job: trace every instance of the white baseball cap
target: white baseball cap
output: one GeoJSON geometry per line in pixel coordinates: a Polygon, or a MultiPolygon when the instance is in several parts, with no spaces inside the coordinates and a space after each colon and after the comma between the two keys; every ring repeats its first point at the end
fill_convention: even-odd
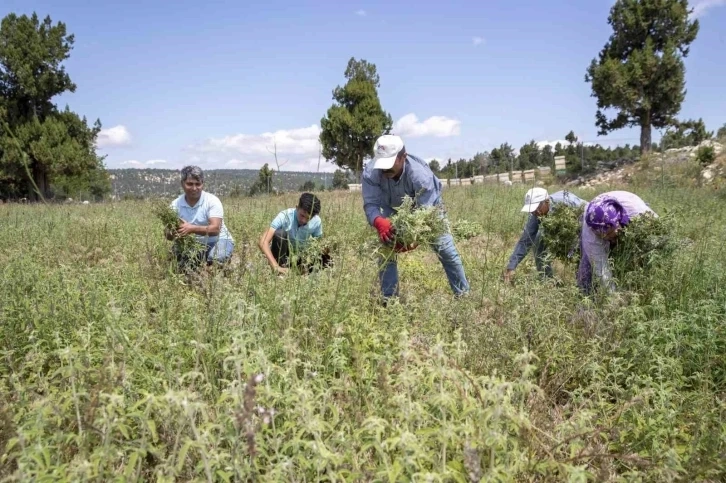
{"type": "Polygon", "coordinates": [[[379,169],[384,170],[389,169],[394,165],[397,155],[404,147],[403,141],[399,136],[393,135],[382,135],[376,141],[374,147],[374,162],[373,169],[379,169]]]}
{"type": "Polygon", "coordinates": [[[540,203],[548,199],[549,196],[547,190],[543,188],[536,187],[529,190],[525,195],[524,206],[521,211],[530,213],[535,211],[538,207],[540,203]]]}

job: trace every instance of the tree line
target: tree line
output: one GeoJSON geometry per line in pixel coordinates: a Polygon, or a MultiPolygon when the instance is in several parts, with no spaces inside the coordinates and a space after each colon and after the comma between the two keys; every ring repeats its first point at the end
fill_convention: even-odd
{"type": "MultiPolygon", "coordinates": [[[[599,136],[628,127],[640,127],[640,143],[635,146],[608,148],[578,142],[573,132],[568,134],[566,147],[562,145],[539,147],[533,140],[521,147],[516,155],[512,146],[506,142],[487,153],[478,153],[471,159],[448,160],[442,167],[443,160],[433,160],[430,167],[448,177],[495,173],[553,165],[555,156],[565,156],[569,173],[574,174],[594,169],[598,163],[639,156],[660,147],[652,142],[652,129],[674,129],[665,133],[663,148],[690,145],[703,138],[705,130],[702,121],[680,121],[677,117],[685,97],[685,69],[683,61],[699,31],[699,21],[690,17],[693,11],[686,0],[617,0],[612,7],[607,20],[613,32],[599,54],[586,69],[585,79],[591,86],[591,95],[597,99],[595,122],[599,136]],[[607,117],[606,111],[614,111],[614,117],[607,117]]],[[[345,169],[360,173],[365,159],[370,158],[375,140],[382,134],[394,134],[391,115],[383,109],[378,93],[380,79],[375,65],[363,59],[350,58],[344,73],[346,84],[335,87],[332,93],[334,102],[321,120],[320,142],[326,159],[345,169]]],[[[722,129],[726,135],[726,123],[722,129]]]]}
{"type": "MultiPolygon", "coordinates": [[[[341,169],[334,173],[319,172],[275,171],[267,163],[260,170],[248,169],[205,169],[205,189],[220,196],[240,197],[255,196],[265,194],[274,194],[293,191],[321,191],[347,189],[350,181],[341,169]]],[[[182,191],[179,181],[179,171],[172,169],[151,169],[123,168],[125,169],[109,169],[112,188],[112,196],[116,199],[144,199],[148,198],[178,196],[182,191]]]]}
{"type": "MultiPolygon", "coordinates": [[[[607,21],[613,31],[599,54],[585,70],[585,79],[597,101],[595,123],[599,136],[628,127],[640,127],[640,142],[635,146],[610,148],[579,142],[571,131],[565,145],[539,146],[533,140],[521,146],[517,153],[507,141],[488,152],[477,153],[470,159],[440,160],[430,163],[444,176],[488,174],[552,165],[556,156],[566,156],[568,173],[574,174],[594,169],[600,163],[632,158],[655,149],[691,145],[714,135],[699,121],[677,119],[686,94],[684,62],[699,31],[699,22],[691,16],[693,11],[687,0],[618,0],[612,5],[607,21]],[[667,130],[659,146],[652,144],[652,128],[667,130]]],[[[102,128],[99,118],[91,125],[67,106],[60,108],[51,101],[54,97],[67,92],[75,92],[76,87],[63,64],[70,56],[75,41],[63,22],[53,23],[48,15],[42,21],[36,13],[19,16],[10,12],[0,24],[0,198],[27,197],[31,199],[68,196],[81,192],[100,198],[110,193],[111,184],[101,156],[96,153],[97,137],[102,128]]],[[[378,94],[381,80],[374,63],[351,57],[344,72],[345,84],[332,90],[333,103],[320,121],[321,155],[339,168],[337,188],[342,188],[350,177],[357,180],[377,138],[383,134],[393,134],[392,116],[383,109],[378,94]]],[[[253,194],[273,191],[267,177],[276,172],[265,164],[258,180],[245,194],[253,194]]],[[[297,187],[311,189],[317,185],[311,180],[297,187]]],[[[726,136],[726,124],[718,132],[726,136]]]]}

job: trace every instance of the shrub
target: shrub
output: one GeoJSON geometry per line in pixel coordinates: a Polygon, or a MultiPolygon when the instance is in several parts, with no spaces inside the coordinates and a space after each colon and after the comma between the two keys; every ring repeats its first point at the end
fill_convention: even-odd
{"type": "Polygon", "coordinates": [[[706,166],[712,163],[715,159],[716,155],[714,147],[709,145],[703,145],[705,146],[700,146],[696,152],[696,161],[702,166],[706,166]]]}
{"type": "Polygon", "coordinates": [[[482,234],[484,230],[481,224],[476,222],[472,222],[464,219],[460,219],[451,224],[451,230],[452,234],[456,240],[464,240],[472,238],[482,234]]]}

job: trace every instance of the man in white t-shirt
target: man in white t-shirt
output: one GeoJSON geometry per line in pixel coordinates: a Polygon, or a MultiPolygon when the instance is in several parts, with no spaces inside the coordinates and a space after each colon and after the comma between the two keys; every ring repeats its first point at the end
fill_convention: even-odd
{"type": "Polygon", "coordinates": [[[182,237],[193,235],[203,247],[198,254],[182,254],[175,243],[174,250],[180,268],[197,268],[203,261],[209,266],[216,263],[222,264],[228,261],[231,257],[234,246],[234,240],[224,224],[223,217],[223,207],[218,197],[203,190],[204,184],[204,172],[197,166],[186,166],[181,171],[181,183],[184,193],[174,200],[170,205],[178,214],[183,223],[174,233],[166,231],[165,236],[170,240],[182,237]]]}
{"type": "MultiPolygon", "coordinates": [[[[269,227],[262,235],[257,245],[266,257],[271,268],[279,274],[286,274],[290,266],[290,252],[302,249],[310,238],[317,238],[322,237],[322,221],[319,216],[320,208],[320,201],[313,193],[303,193],[300,197],[297,207],[283,210],[274,218],[269,227]]],[[[331,262],[329,254],[323,253],[320,262],[323,267],[329,266],[331,262]]],[[[300,267],[309,272],[312,267],[300,267]]]]}

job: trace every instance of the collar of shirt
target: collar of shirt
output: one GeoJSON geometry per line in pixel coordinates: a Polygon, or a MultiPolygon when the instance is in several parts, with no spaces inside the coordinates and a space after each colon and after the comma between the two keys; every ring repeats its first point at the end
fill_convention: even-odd
{"type": "Polygon", "coordinates": [[[186,195],[182,196],[181,201],[181,205],[186,208],[193,209],[199,208],[203,203],[203,200],[206,193],[203,190],[202,192],[199,199],[195,205],[193,206],[189,205],[186,199],[186,195]]]}
{"type": "Polygon", "coordinates": [[[402,170],[397,180],[392,178],[385,178],[389,180],[388,181],[393,183],[397,185],[401,183],[404,178],[406,174],[406,169],[409,162],[408,158],[408,154],[406,158],[404,161],[403,165],[402,170]]]}

